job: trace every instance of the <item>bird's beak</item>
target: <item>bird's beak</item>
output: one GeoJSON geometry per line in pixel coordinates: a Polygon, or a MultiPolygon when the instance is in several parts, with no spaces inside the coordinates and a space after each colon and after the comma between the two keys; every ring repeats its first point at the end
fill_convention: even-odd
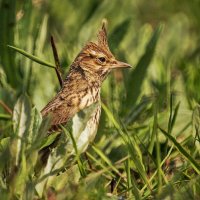
{"type": "Polygon", "coordinates": [[[119,61],[116,60],[112,65],[111,69],[112,67],[112,69],[123,68],[131,68],[131,65],[127,63],[119,61]]]}

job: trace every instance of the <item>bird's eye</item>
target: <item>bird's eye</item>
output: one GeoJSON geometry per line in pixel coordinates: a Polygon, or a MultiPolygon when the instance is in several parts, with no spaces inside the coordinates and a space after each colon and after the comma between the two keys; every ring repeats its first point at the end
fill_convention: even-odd
{"type": "Polygon", "coordinates": [[[102,63],[104,63],[106,61],[105,57],[99,57],[98,60],[102,63]]]}

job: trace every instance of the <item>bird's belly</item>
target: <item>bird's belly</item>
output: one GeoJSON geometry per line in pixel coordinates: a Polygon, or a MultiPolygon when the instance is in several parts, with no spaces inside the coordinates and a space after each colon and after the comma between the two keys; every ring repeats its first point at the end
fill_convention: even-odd
{"type": "Polygon", "coordinates": [[[101,107],[100,102],[96,102],[98,103],[94,103],[88,107],[84,109],[78,113],[74,116],[72,122],[73,122],[72,126],[72,130],[73,136],[76,142],[77,148],[79,152],[84,152],[87,148],[90,142],[92,142],[94,139],[95,138],[98,127],[101,110],[101,107]]]}

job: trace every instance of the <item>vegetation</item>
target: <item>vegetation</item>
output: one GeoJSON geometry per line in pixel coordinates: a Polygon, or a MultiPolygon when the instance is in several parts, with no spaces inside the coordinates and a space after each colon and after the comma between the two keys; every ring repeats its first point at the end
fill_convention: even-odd
{"type": "MultiPolygon", "coordinates": [[[[199,36],[200,32],[200,22],[199,1],[175,0],[170,4],[165,0],[159,2],[141,0],[111,1],[107,0],[61,1],[26,0],[28,1],[0,0],[0,132],[0,199],[120,199],[200,199],[200,58],[199,36]],[[107,18],[109,23],[108,29],[110,46],[116,57],[131,64],[135,69],[113,72],[105,82],[102,89],[102,114],[97,136],[84,156],[78,153],[74,158],[68,158],[63,149],[63,141],[54,151],[53,163],[57,163],[57,155],[62,156],[61,168],[54,170],[53,166],[48,173],[37,166],[38,151],[56,136],[45,138],[48,122],[41,120],[40,110],[56,93],[60,87],[54,68],[54,59],[50,42],[50,35],[54,37],[64,75],[65,75],[71,63],[81,48],[87,41],[96,39],[96,34],[103,18],[107,18]],[[32,59],[19,53],[20,49],[32,59]],[[17,47],[17,51],[7,45],[17,47]]],[[[63,140],[73,139],[68,130],[64,128],[63,140]]]]}

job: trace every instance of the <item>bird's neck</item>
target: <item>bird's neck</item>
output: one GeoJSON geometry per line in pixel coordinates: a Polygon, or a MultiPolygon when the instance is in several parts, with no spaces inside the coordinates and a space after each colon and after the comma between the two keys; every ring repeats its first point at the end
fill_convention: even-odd
{"type": "Polygon", "coordinates": [[[79,79],[84,80],[88,83],[87,84],[95,87],[99,87],[100,88],[104,79],[101,78],[103,77],[99,75],[99,74],[92,71],[88,69],[89,70],[83,70],[80,66],[76,66],[76,67],[71,68],[69,73],[68,78],[72,79],[77,80],[77,83],[79,79]]]}

